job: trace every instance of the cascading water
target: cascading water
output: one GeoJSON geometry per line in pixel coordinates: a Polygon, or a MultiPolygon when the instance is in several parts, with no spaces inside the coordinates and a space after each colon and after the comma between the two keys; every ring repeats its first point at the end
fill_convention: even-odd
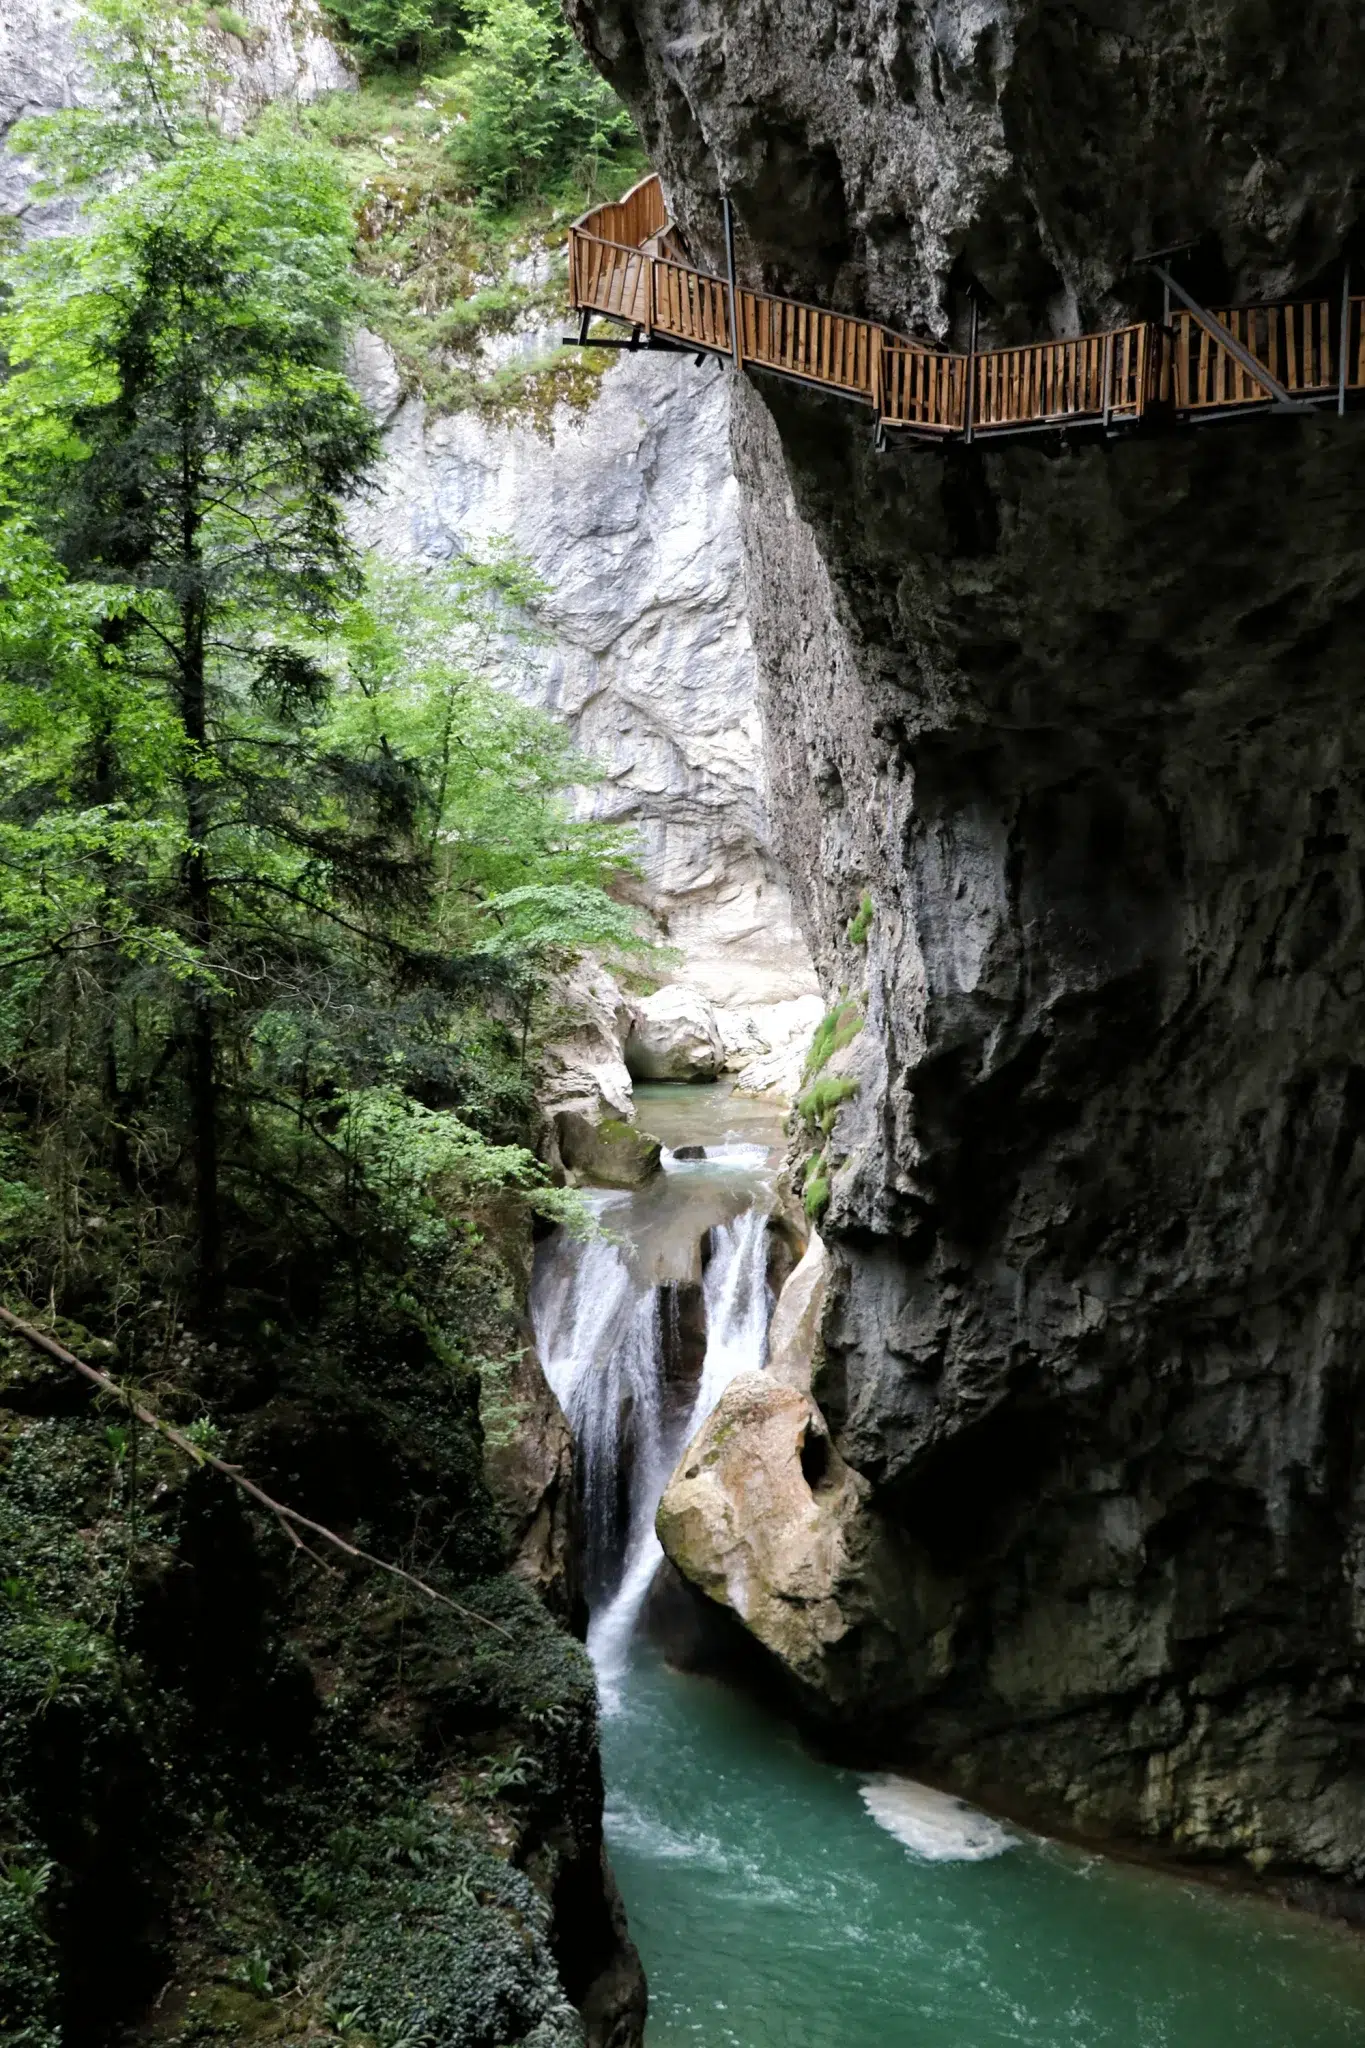
{"type": "MultiPolygon", "coordinates": [[[[659,1495],[680,1453],[736,1373],[763,1364],[767,1334],[767,1147],[708,1144],[705,1161],[665,1160],[666,1172],[637,1193],[591,1195],[609,1237],[586,1243],[549,1239],[539,1257],[532,1304],[541,1356],[577,1439],[585,1511],[591,1648],[601,1683],[609,1849],[650,1981],[650,2048],[851,2048],[1227,2048],[1356,2048],[1365,2035],[1365,1972],[1357,1945],[1309,1921],[1027,1836],[906,1778],[841,1771],[808,1755],[754,1703],[707,1680],[676,1672],[633,1639],[660,1553],[652,1526],[659,1495]]],[[[663,1104],[647,1090],[644,1121],[671,1113],[676,1140],[706,1137],[744,1111],[715,1090],[675,1088],[663,1104]]]]}
{"type": "Polygon", "coordinates": [[[653,1527],[658,1504],[676,1461],[737,1373],[764,1365],[771,1297],[767,1281],[768,1190],[764,1147],[728,1143],[709,1149],[704,1162],[668,1161],[664,1204],[656,1204],[652,1222],[665,1224],[663,1245],[650,1243],[650,1213],[631,1219],[631,1198],[597,1196],[598,1217],[606,1229],[633,1219],[645,1227],[629,1247],[609,1237],[582,1244],[561,1236],[542,1248],[531,1305],[539,1355],[576,1440],[584,1518],[585,1571],[591,1612],[588,1640],[605,1711],[615,1708],[637,1620],[663,1553],[653,1527]],[[749,1202],[739,1215],[710,1225],[702,1283],[706,1344],[696,1394],[670,1427],[665,1341],[665,1292],[670,1285],[668,1252],[699,1255],[707,1198],[732,1205],[737,1194],[749,1202]]]}

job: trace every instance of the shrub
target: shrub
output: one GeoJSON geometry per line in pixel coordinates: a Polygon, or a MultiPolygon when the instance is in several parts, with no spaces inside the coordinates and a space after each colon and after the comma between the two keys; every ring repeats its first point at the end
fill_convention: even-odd
{"type": "Polygon", "coordinates": [[[827,1166],[823,1156],[816,1156],[808,1163],[805,1180],[803,1196],[804,1211],[812,1224],[818,1224],[828,1204],[830,1197],[830,1185],[827,1166]]]}
{"type": "Polygon", "coordinates": [[[205,26],[222,34],[230,36],[244,43],[250,44],[258,40],[258,32],[247,18],[238,10],[229,6],[214,6],[204,18],[205,26]]]}
{"type": "Polygon", "coordinates": [[[469,61],[461,80],[468,114],[453,136],[452,155],[458,173],[482,200],[501,203],[545,189],[574,171],[591,190],[600,161],[633,141],[631,119],[607,85],[592,70],[564,24],[536,0],[473,0],[478,20],[468,39],[469,61]]]}
{"type": "Polygon", "coordinates": [[[797,1109],[808,1129],[817,1130],[827,1136],[832,1128],[839,1107],[845,1102],[856,1097],[860,1089],[860,1082],[853,1076],[825,1076],[815,1081],[798,1099],[797,1109]]]}
{"type": "Polygon", "coordinates": [[[815,1030],[804,1066],[803,1079],[811,1081],[822,1071],[834,1054],[852,1041],[862,1029],[863,1021],[857,1002],[846,999],[830,1009],[815,1030]]]}
{"type": "Polygon", "coordinates": [[[360,51],[362,59],[396,61],[437,56],[468,17],[463,0],[324,0],[328,12],[338,21],[347,37],[360,51]]]}

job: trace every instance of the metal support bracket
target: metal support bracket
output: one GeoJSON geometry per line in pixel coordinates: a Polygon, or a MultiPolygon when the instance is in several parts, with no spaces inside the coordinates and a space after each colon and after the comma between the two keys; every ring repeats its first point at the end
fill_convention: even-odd
{"type": "Polygon", "coordinates": [[[964,418],[963,438],[965,444],[973,442],[975,429],[974,410],[977,351],[979,324],[979,305],[974,293],[971,306],[970,341],[966,364],[963,420],[964,418]]]}
{"type": "Polygon", "coordinates": [[[733,206],[729,196],[725,194],[723,202],[732,355],[735,366],[738,370],[743,368],[739,326],[739,314],[733,206]]]}
{"type": "Polygon", "coordinates": [[[1203,329],[1226,349],[1241,366],[1274,400],[1278,410],[1298,412],[1313,409],[1293,396],[1281,382],[1235,337],[1227,326],[1201,306],[1159,262],[1150,265],[1162,282],[1167,292],[1181,303],[1203,329]]]}

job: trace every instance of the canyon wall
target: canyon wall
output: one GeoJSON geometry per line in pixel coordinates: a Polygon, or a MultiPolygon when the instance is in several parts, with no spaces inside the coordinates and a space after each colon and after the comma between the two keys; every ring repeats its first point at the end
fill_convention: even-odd
{"type": "MultiPolygon", "coordinates": [[[[1365,438],[1360,417],[1279,417],[1112,442],[873,452],[867,413],[758,376],[737,387],[734,417],[775,834],[827,985],[860,992],[866,1025],[843,1059],[861,1086],[834,1123],[829,1292],[815,1394],[900,1560],[895,1676],[869,1654],[859,1721],[865,1740],[1049,1820],[1248,1861],[1294,1882],[1365,1882],[1365,1381],[1361,1361],[1365,934],[1360,678],[1365,657],[1365,438]],[[865,891],[875,913],[863,948],[846,931],[865,891]]],[[[1154,309],[1133,259],[1152,244],[1202,237],[1185,274],[1210,296],[1339,286],[1338,260],[1356,232],[1365,140],[1349,108],[1363,30],[1347,8],[964,6],[582,2],[570,8],[589,51],[633,104],[697,253],[717,256],[719,190],[734,195],[747,278],[934,335],[962,334],[972,285],[988,336],[1015,340],[1154,309]]]]}
{"type": "MultiPolygon", "coordinates": [[[[515,687],[567,724],[604,779],[583,793],[586,809],[636,828],[644,874],[643,902],[680,958],[677,976],[713,1003],[741,1013],[793,1002],[816,991],[810,957],[771,849],[737,486],[730,449],[730,385],[724,374],[673,358],[627,356],[604,372],[589,405],[557,407],[549,421],[491,419],[477,410],[433,416],[419,400],[403,401],[380,344],[361,339],[359,381],[387,429],[380,489],[357,516],[359,538],[389,557],[433,565],[510,540],[549,588],[535,615],[542,642],[528,649],[515,687]]],[[[504,350],[524,342],[544,355],[556,333],[495,337],[504,350]]]]}

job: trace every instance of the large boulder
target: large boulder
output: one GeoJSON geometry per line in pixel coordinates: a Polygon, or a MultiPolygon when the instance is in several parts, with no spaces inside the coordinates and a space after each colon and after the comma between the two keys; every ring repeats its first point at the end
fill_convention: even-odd
{"type": "Polygon", "coordinates": [[[605,1187],[632,1188],[642,1185],[660,1170],[661,1142],[619,1119],[608,1118],[598,1123],[573,1110],[561,1113],[555,1121],[559,1153],[564,1165],[591,1183],[605,1187]]]}
{"type": "Polygon", "coordinates": [[[658,1536],[670,1560],[689,1582],[716,1604],[731,1611],[782,1666],[808,1704],[819,1710],[839,1710],[896,1685],[895,1666],[906,1662],[904,1639],[917,1632],[908,1576],[894,1555],[881,1522],[867,1507],[869,1487],[836,1452],[820,1410],[808,1395],[761,1372],[736,1378],[684,1455],[664,1494],[657,1515],[658,1536]]]}
{"type": "Polygon", "coordinates": [[[631,1028],[625,1044],[625,1062],[634,1081],[711,1081],[717,1077],[726,1063],[725,1047],[712,1006],[697,990],[670,985],[636,1002],[631,1028]]]}
{"type": "Polygon", "coordinates": [[[551,1023],[537,1058],[536,1100],[551,1125],[564,1113],[573,1112],[593,1123],[612,1118],[628,1123],[633,1114],[632,1083],[622,1054],[634,1011],[610,974],[587,960],[559,979],[550,989],[551,1023]]]}

